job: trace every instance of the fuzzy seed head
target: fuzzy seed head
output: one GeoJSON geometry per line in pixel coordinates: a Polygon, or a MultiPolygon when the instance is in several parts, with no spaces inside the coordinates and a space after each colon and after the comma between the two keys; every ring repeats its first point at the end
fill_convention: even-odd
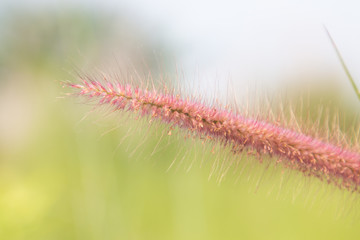
{"type": "MultiPolygon", "coordinates": [[[[77,90],[76,94],[97,100],[99,104],[108,104],[115,110],[131,111],[160,120],[170,125],[192,132],[195,136],[204,137],[220,143],[225,146],[231,145],[235,154],[244,150],[255,151],[259,156],[266,155],[274,157],[285,166],[294,169],[336,185],[354,191],[359,191],[360,181],[360,153],[342,146],[335,145],[287,128],[267,122],[244,117],[227,110],[206,105],[197,100],[184,99],[177,95],[164,92],[151,91],[127,84],[115,83],[105,80],[101,82],[86,78],[82,78],[80,84],[69,84],[69,86],[77,90]]],[[[170,130],[167,135],[172,135],[170,130]]]]}

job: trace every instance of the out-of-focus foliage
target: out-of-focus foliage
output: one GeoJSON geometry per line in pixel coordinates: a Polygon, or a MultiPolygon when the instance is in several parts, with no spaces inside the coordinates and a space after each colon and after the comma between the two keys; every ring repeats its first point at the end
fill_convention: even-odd
{"type": "MultiPolygon", "coordinates": [[[[84,120],[80,121],[91,107],[78,104],[72,98],[58,99],[64,91],[59,81],[74,77],[66,72],[75,64],[81,66],[90,60],[92,65],[101,64],[114,53],[124,52],[135,65],[145,61],[150,69],[158,64],[149,52],[164,47],[153,42],[146,44],[146,39],[136,27],[120,18],[90,11],[70,10],[59,13],[55,11],[33,12],[19,11],[6,17],[3,23],[0,50],[0,231],[0,239],[208,239],[353,239],[360,235],[359,219],[353,221],[359,210],[357,201],[342,201],[343,193],[331,188],[324,191],[316,181],[311,182],[316,190],[309,190],[307,182],[297,179],[288,180],[277,170],[268,170],[276,175],[274,180],[262,182],[256,194],[254,188],[261,177],[263,166],[256,166],[244,169],[251,172],[250,182],[246,173],[238,178],[230,172],[220,187],[214,179],[208,180],[211,164],[205,164],[202,169],[196,163],[188,173],[182,165],[176,172],[176,165],[169,171],[165,171],[176,157],[180,145],[187,149],[191,143],[184,144],[182,139],[175,140],[166,148],[151,156],[160,137],[154,133],[137,149],[138,144],[143,141],[146,128],[136,131],[137,127],[130,120],[104,135],[116,125],[116,116],[107,118],[100,114],[91,115],[84,120]],[[278,194],[276,190],[281,183],[293,186],[278,194]],[[343,203],[353,204],[350,213],[343,211],[343,203]],[[341,212],[341,218],[335,221],[334,216],[335,212],[341,212]],[[323,202],[327,203],[326,212],[321,212],[323,202]],[[130,128],[130,136],[123,141],[123,137],[129,135],[130,128]]],[[[191,152],[185,156],[185,162],[192,162],[195,155],[191,152]]],[[[205,162],[213,162],[211,153],[205,153],[205,162]]],[[[160,146],[167,144],[167,138],[162,138],[160,146]]],[[[202,155],[201,146],[196,156],[202,155]]]]}

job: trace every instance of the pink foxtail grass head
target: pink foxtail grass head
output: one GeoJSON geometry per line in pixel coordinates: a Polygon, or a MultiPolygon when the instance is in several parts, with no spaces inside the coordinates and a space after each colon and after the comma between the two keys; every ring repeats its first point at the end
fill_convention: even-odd
{"type": "Polygon", "coordinates": [[[111,82],[107,80],[99,81],[81,77],[81,83],[68,85],[78,91],[74,94],[96,100],[100,104],[108,104],[115,110],[133,111],[162,121],[166,123],[194,133],[194,135],[216,141],[223,145],[231,146],[235,154],[248,150],[255,150],[259,156],[265,155],[273,157],[287,167],[300,171],[307,175],[313,176],[351,191],[360,191],[360,153],[343,146],[336,145],[268,122],[245,117],[224,109],[205,105],[198,99],[188,100],[167,91],[160,91],[144,89],[128,84],[122,84],[118,82],[111,82]]]}

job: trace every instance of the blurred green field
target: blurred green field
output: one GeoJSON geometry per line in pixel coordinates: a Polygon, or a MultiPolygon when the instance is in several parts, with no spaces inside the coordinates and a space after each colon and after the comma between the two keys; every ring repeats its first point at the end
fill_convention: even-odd
{"type": "MultiPolygon", "coordinates": [[[[325,189],[315,180],[308,182],[294,176],[287,180],[282,179],[281,169],[269,170],[268,176],[256,191],[257,182],[261,177],[263,166],[255,164],[249,168],[250,174],[234,175],[232,169],[220,185],[215,178],[209,179],[213,154],[199,150],[195,156],[209,162],[200,167],[198,160],[190,170],[186,170],[194,157],[193,151],[187,152],[185,165],[178,164],[166,171],[178,153],[178,145],[190,147],[191,141],[184,143],[183,139],[170,136],[172,143],[149,158],[160,137],[154,133],[138,148],[138,143],[143,141],[145,129],[136,130],[139,125],[130,121],[119,124],[116,115],[105,118],[101,112],[96,112],[83,119],[92,108],[73,98],[60,98],[67,89],[63,89],[59,82],[74,78],[67,72],[76,61],[81,65],[85,64],[81,54],[100,62],[109,47],[109,41],[113,36],[104,17],[70,11],[53,17],[51,13],[21,14],[6,21],[7,31],[1,45],[0,92],[0,239],[192,239],[357,239],[360,234],[359,202],[358,197],[332,188],[325,189]],[[121,141],[131,127],[130,137],[121,141]],[[279,192],[281,182],[288,186],[279,192]]],[[[169,137],[165,137],[160,144],[166,144],[169,137]]],[[[120,33],[120,39],[124,39],[125,31],[120,33]]]]}

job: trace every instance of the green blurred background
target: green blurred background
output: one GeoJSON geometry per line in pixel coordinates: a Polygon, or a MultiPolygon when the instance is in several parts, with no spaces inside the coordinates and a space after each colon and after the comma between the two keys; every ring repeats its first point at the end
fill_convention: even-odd
{"type": "MultiPolygon", "coordinates": [[[[172,67],[167,65],[178,50],[163,42],[161,37],[153,38],[136,23],[128,20],[126,14],[98,11],[93,8],[68,7],[63,9],[49,8],[39,9],[13,8],[8,12],[1,10],[0,53],[0,239],[358,239],[360,235],[359,203],[358,196],[324,186],[316,180],[305,180],[294,173],[284,175],[281,169],[269,169],[262,178],[264,166],[251,163],[239,177],[232,167],[220,185],[215,177],[209,179],[213,160],[223,157],[223,152],[215,156],[202,149],[199,142],[195,142],[196,150],[189,147],[194,143],[173,136],[162,138],[155,132],[163,126],[156,126],[154,131],[149,133],[131,120],[119,120],[115,114],[105,118],[101,111],[93,113],[83,119],[93,107],[73,98],[62,98],[68,89],[62,89],[61,81],[74,81],[74,68],[93,70],[93,66],[100,67],[116,61],[130,62],[137,68],[145,67],[156,72],[161,61],[162,70],[171,75],[175,72],[172,67]],[[178,145],[190,151],[180,151],[180,160],[184,154],[185,164],[178,164],[167,170],[178,153],[178,145]],[[159,141],[167,147],[151,155],[159,141]],[[145,133],[149,137],[139,148],[145,133]],[[205,164],[200,167],[199,159],[205,159],[205,164]],[[260,184],[258,189],[257,184],[258,179],[264,179],[260,184]],[[195,164],[187,171],[195,157],[195,164]]],[[[350,110],[348,114],[349,123],[343,125],[344,130],[355,121],[350,110]]],[[[333,102],[341,97],[331,96],[333,102]]]]}

